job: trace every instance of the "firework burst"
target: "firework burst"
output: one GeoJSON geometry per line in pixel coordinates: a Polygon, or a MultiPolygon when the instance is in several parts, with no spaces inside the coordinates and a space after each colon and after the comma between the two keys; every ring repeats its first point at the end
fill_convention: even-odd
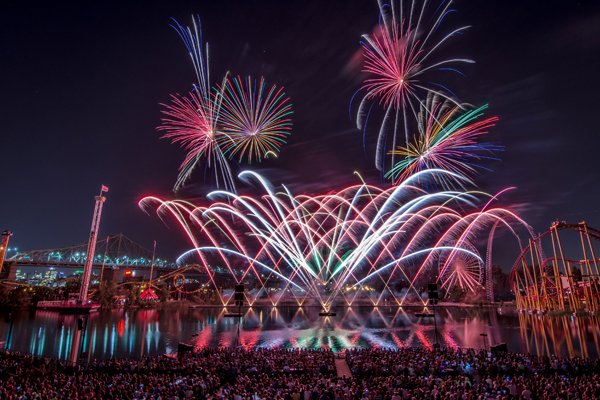
{"type": "MultiPolygon", "coordinates": [[[[361,43],[365,51],[365,66],[363,70],[373,76],[365,80],[363,88],[367,92],[360,104],[357,117],[357,125],[359,129],[365,129],[368,116],[369,100],[379,98],[386,111],[378,136],[375,165],[379,170],[384,171],[384,158],[389,121],[394,118],[392,144],[392,149],[396,148],[397,136],[400,125],[403,121],[406,147],[409,143],[409,125],[407,119],[408,114],[415,114],[427,92],[433,92],[455,103],[450,91],[441,85],[428,81],[430,72],[437,70],[447,70],[458,71],[447,66],[457,63],[472,63],[473,61],[460,58],[448,59],[435,62],[431,61],[440,47],[446,40],[468,28],[463,26],[451,32],[440,39],[433,40],[443,19],[450,11],[452,0],[443,2],[432,15],[426,18],[428,1],[422,0],[420,8],[416,5],[419,1],[400,2],[399,8],[394,0],[389,4],[385,4],[380,0],[379,4],[381,19],[379,34],[363,35],[364,41],[361,43]],[[426,20],[433,22],[427,27],[426,20]]],[[[392,154],[392,165],[394,165],[394,154],[392,154]]]]}
{"type": "Polygon", "coordinates": [[[224,88],[220,89],[223,94],[220,115],[223,133],[220,139],[220,144],[224,154],[234,157],[239,154],[239,162],[246,154],[249,163],[254,159],[260,161],[269,152],[276,153],[285,142],[291,128],[291,104],[288,104],[289,98],[284,98],[283,88],[277,89],[274,85],[270,90],[266,91],[263,77],[258,84],[249,77],[244,80],[238,77],[227,81],[224,88]]]}
{"type": "MultiPolygon", "coordinates": [[[[183,185],[199,161],[206,157],[207,168],[216,165],[223,172],[221,182],[223,182],[226,188],[232,189],[236,188],[230,178],[231,174],[229,166],[218,144],[219,134],[217,130],[218,110],[218,103],[202,99],[201,94],[193,91],[189,94],[189,98],[181,96],[172,96],[172,105],[161,104],[167,109],[161,112],[169,117],[162,119],[162,125],[156,129],[167,132],[161,138],[171,139],[172,143],[178,143],[188,152],[180,168],[180,173],[176,182],[175,189],[183,185]]],[[[217,187],[220,180],[217,178],[217,187]]]]}
{"type": "Polygon", "coordinates": [[[189,98],[178,96],[172,96],[172,105],[162,105],[167,108],[162,112],[170,117],[162,119],[162,125],[156,129],[168,131],[162,138],[169,138],[174,143],[180,143],[188,152],[184,161],[181,165],[179,174],[174,189],[178,189],[189,179],[192,172],[198,163],[206,156],[206,168],[214,167],[216,186],[235,191],[235,186],[229,165],[218,144],[218,138],[217,125],[222,96],[211,94],[208,64],[208,43],[204,52],[200,26],[200,18],[197,22],[193,19],[193,29],[182,26],[176,22],[172,26],[178,33],[186,46],[194,67],[198,80],[198,84],[194,86],[189,98]]]}
{"type": "Polygon", "coordinates": [[[431,95],[422,107],[418,117],[418,129],[419,133],[407,147],[401,147],[388,153],[405,157],[387,173],[386,177],[395,179],[397,184],[417,172],[425,169],[436,168],[443,169],[454,172],[460,176],[467,176],[476,173],[476,167],[484,168],[475,164],[471,160],[478,161],[484,159],[492,159],[497,160],[497,158],[483,154],[490,154],[494,151],[502,151],[503,147],[494,143],[478,143],[478,139],[497,121],[497,117],[492,117],[485,119],[480,119],[487,105],[465,112],[463,108],[447,100],[439,101],[439,96],[431,95]]]}

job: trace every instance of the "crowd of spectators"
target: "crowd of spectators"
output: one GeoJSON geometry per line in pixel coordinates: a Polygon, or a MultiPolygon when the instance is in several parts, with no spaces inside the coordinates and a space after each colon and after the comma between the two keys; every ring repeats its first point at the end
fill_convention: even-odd
{"type": "Polygon", "coordinates": [[[148,356],[137,359],[126,359],[94,360],[88,364],[67,365],[53,359],[6,352],[0,356],[0,399],[154,399],[171,400],[192,398],[229,399],[241,400],[241,393],[245,398],[284,398],[276,395],[283,389],[287,392],[302,385],[334,375],[335,371],[332,351],[269,349],[245,350],[241,348],[220,348],[215,349],[203,349],[196,352],[183,353],[178,356],[148,356]]]}
{"type": "Polygon", "coordinates": [[[219,348],[202,350],[173,356],[148,356],[137,359],[92,360],[89,364],[65,365],[56,360],[7,352],[0,356],[0,399],[112,399],[150,399],[173,400],[196,398],[216,400],[372,400],[437,399],[600,399],[600,362],[584,358],[539,357],[526,354],[504,353],[489,353],[482,350],[405,348],[396,350],[376,349],[361,349],[347,350],[344,355],[351,373],[339,377],[335,367],[334,353],[328,350],[307,350],[219,348]]]}
{"type": "Polygon", "coordinates": [[[482,350],[466,349],[440,349],[404,348],[399,350],[365,349],[350,350],[346,352],[346,359],[355,380],[362,383],[364,391],[373,394],[370,400],[429,399],[562,399],[600,399],[600,361],[586,358],[573,358],[541,357],[525,354],[501,352],[490,353],[482,350]]]}

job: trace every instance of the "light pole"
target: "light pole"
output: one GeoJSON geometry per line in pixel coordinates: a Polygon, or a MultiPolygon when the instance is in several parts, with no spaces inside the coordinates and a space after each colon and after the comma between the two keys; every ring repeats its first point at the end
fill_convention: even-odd
{"type": "Polygon", "coordinates": [[[438,302],[439,295],[438,292],[438,287],[437,283],[432,283],[434,284],[429,283],[431,284],[428,284],[428,289],[429,301],[432,306],[433,310],[434,326],[434,330],[436,343],[434,347],[438,348],[440,347],[438,339],[437,325],[437,321],[435,311],[435,306],[438,302]]]}
{"type": "Polygon", "coordinates": [[[108,237],[107,235],[106,242],[104,256],[103,258],[101,271],[100,278],[100,284],[102,284],[103,272],[104,270],[106,257],[108,246],[110,235],[108,237]]]}
{"type": "Polygon", "coordinates": [[[151,266],[150,276],[149,283],[149,289],[153,294],[152,287],[153,270],[155,258],[156,242],[155,240],[154,242],[153,253],[152,257],[151,266]]]}
{"type": "Polygon", "coordinates": [[[236,343],[238,347],[240,344],[240,327],[242,320],[241,306],[243,305],[244,299],[244,294],[245,288],[243,284],[236,284],[234,290],[234,298],[235,302],[238,307],[238,327],[236,343]]]}
{"type": "Polygon", "coordinates": [[[488,335],[484,333],[481,333],[480,336],[482,336],[483,340],[484,348],[485,351],[487,351],[487,347],[486,338],[488,335]]]}

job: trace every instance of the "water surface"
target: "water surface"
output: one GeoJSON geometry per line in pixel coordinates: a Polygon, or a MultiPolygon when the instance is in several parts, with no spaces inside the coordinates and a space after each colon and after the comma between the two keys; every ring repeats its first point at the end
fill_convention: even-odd
{"type": "MultiPolygon", "coordinates": [[[[242,345],[246,347],[327,348],[337,351],[347,348],[362,347],[395,348],[413,346],[431,347],[437,341],[444,346],[481,348],[503,342],[507,343],[509,351],[550,355],[599,357],[599,317],[542,317],[518,313],[513,308],[436,308],[437,338],[433,318],[417,317],[414,313],[423,312],[421,308],[369,307],[337,308],[335,317],[320,317],[316,307],[255,307],[242,310],[244,316],[239,327],[237,318],[225,317],[223,308],[180,309],[168,310],[147,309],[137,310],[105,310],[90,316],[84,337],[77,329],[77,316],[60,314],[50,311],[21,312],[16,315],[8,347],[13,350],[67,360],[84,350],[88,358],[137,357],[148,354],[176,353],[179,342],[191,343],[198,347],[242,345]]],[[[9,337],[10,324],[0,322],[0,341],[9,337]]]]}

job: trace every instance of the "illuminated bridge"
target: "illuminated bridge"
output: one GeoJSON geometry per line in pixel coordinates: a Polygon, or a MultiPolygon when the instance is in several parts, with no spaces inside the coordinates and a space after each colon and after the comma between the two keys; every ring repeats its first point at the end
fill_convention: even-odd
{"type": "MultiPolygon", "coordinates": [[[[138,269],[142,267],[151,268],[153,253],[121,234],[116,235],[110,235],[106,238],[97,240],[93,265],[95,267],[108,266],[131,267],[138,269]]],[[[19,266],[54,266],[79,268],[84,266],[87,259],[86,253],[88,249],[88,242],[77,245],[53,249],[27,251],[19,252],[10,259],[19,266]]],[[[172,261],[159,257],[155,257],[154,268],[165,268],[176,269],[177,265],[172,261]]]]}
{"type": "MultiPolygon", "coordinates": [[[[97,241],[92,269],[99,271],[104,265],[103,279],[119,279],[119,275],[123,275],[125,270],[142,271],[150,271],[152,264],[153,252],[134,242],[122,234],[108,236],[97,241]]],[[[0,276],[0,280],[14,281],[16,277],[16,270],[21,267],[56,268],[70,268],[83,270],[87,259],[88,243],[83,243],[76,245],[52,249],[25,251],[20,251],[8,260],[5,260],[0,276]]],[[[163,257],[155,256],[154,261],[154,276],[159,276],[183,269],[191,273],[195,270],[197,274],[205,274],[199,269],[190,269],[186,266],[181,268],[174,262],[163,257]]],[[[225,268],[210,266],[211,275],[222,278],[228,281],[232,278],[231,272],[225,268]]]]}

